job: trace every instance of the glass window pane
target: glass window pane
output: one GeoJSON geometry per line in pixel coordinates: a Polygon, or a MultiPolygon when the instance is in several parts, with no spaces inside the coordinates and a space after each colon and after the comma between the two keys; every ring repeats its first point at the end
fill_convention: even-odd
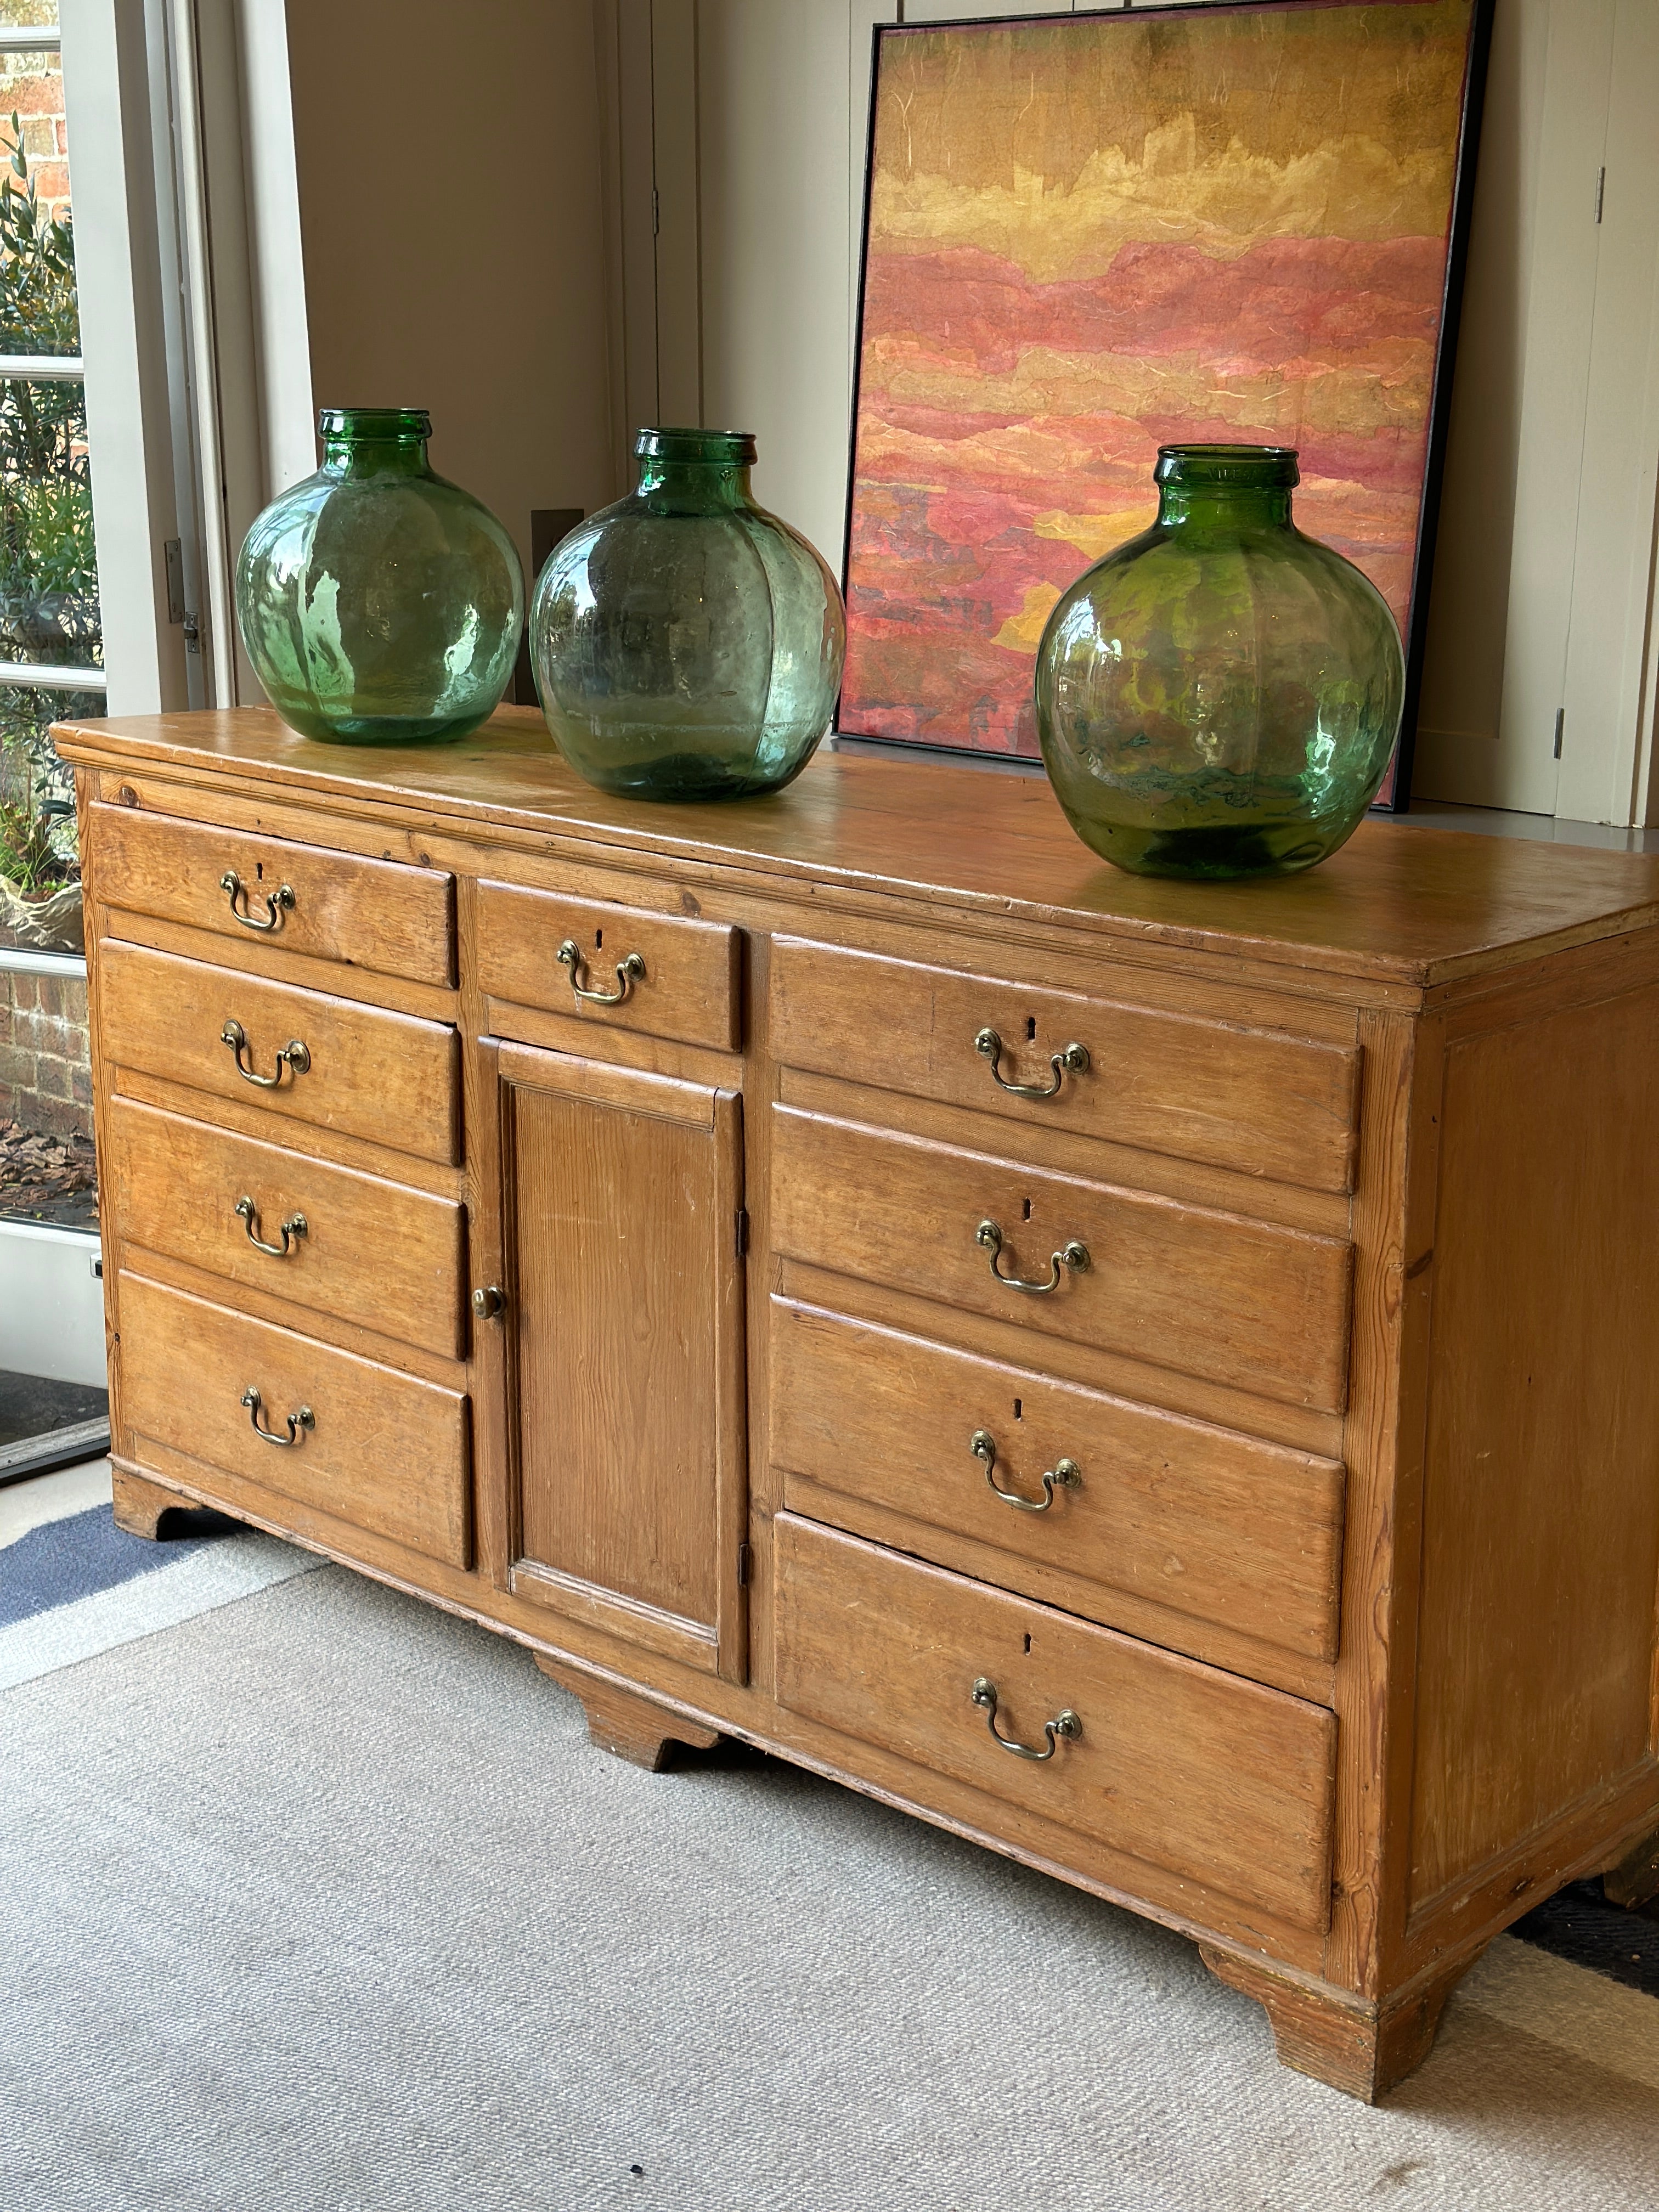
{"type": "MultiPolygon", "coordinates": [[[[0,367],[0,661],[63,670],[103,665],[83,388],[79,378],[7,376],[0,367]]],[[[63,81],[58,53],[46,49],[0,53],[0,355],[78,358],[80,341],[63,81]]],[[[53,719],[102,712],[99,693],[0,684],[0,945],[66,951],[79,945],[78,872],[70,786],[46,737],[53,719]]],[[[0,0],[0,24],[32,27],[56,21],[56,0],[0,0]]],[[[20,1103],[0,1075],[0,1115],[20,1103]]]]}

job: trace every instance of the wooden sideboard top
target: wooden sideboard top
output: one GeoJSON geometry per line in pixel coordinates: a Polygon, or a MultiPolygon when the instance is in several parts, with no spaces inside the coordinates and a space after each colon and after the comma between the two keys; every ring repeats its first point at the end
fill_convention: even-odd
{"type": "Polygon", "coordinates": [[[503,706],[473,738],[447,746],[401,750],[323,745],[294,733],[270,708],[235,708],[57,725],[58,751],[75,764],[119,769],[149,766],[258,784],[298,800],[411,812],[421,823],[545,832],[696,866],[905,898],[1125,939],[1428,988],[1659,921],[1659,858],[1368,820],[1329,862],[1296,878],[1205,884],[1127,875],[1097,858],[1071,831],[1045,780],[993,775],[952,763],[821,753],[795,785],[775,797],[711,805],[655,805],[611,799],[582,782],[564,766],[537,709],[503,706]]]}

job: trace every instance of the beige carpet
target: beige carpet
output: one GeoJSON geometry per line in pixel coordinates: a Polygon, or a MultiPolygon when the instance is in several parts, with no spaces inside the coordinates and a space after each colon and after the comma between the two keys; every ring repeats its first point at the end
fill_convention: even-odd
{"type": "Polygon", "coordinates": [[[1464,2212],[1639,2212],[1659,2204],[1659,2002],[1505,1939],[1455,1997],[1436,2054],[1385,2108],[1371,2112],[1276,2067],[1260,2011],[1210,1978],[1183,1941],[795,1771],[741,1753],[652,1778],[589,1749],[579,1712],[514,1646],[331,1568],[300,1576],[19,1686],[0,1697],[0,2212],[591,2212],[612,2206],[713,2212],[1335,2212],[1382,2206],[1464,2212]]]}

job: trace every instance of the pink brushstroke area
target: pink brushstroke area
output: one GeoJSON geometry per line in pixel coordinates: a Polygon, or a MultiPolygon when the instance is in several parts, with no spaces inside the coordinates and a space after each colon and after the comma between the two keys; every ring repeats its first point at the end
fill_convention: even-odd
{"type": "Polygon", "coordinates": [[[1406,633],[1427,453],[1429,411],[1448,251],[1445,238],[1272,238],[1227,262],[1188,246],[1126,246],[1098,281],[1035,283],[1013,263],[980,250],[899,251],[873,244],[866,277],[848,570],[848,646],[839,727],[855,733],[1035,756],[1031,648],[994,641],[1039,585],[1060,592],[1095,558],[1071,541],[1036,532],[1039,514],[1139,516],[1125,536],[1154,518],[1156,448],[1169,442],[1258,442],[1296,445],[1304,482],[1295,503],[1298,526],[1352,558],[1381,589],[1406,633]],[[1049,412],[1022,412],[1009,403],[1034,386],[1061,397],[1049,412]],[[1133,412],[1107,404],[1111,393],[1139,393],[1133,412]],[[983,380],[984,406],[962,404],[975,380],[983,380]]]}

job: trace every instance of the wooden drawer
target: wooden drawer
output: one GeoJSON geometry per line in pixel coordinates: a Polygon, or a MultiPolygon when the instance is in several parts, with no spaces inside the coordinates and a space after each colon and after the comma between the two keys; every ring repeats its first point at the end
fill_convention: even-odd
{"type": "Polygon", "coordinates": [[[172,1256],[228,1279],[448,1357],[464,1358],[466,1347],[462,1285],[464,1214],[458,1204],[118,1097],[111,1102],[103,1170],[108,1216],[125,1242],[172,1256]],[[251,1200],[252,1219],[236,1210],[251,1200]],[[283,1231],[298,1216],[304,1228],[283,1231]],[[259,1250],[255,1237],[276,1251],[259,1250]]]}
{"type": "Polygon", "coordinates": [[[735,1051],[742,1042],[738,931],[730,927],[480,881],[477,899],[477,957],[480,988],[493,999],[686,1042],[735,1051]],[[581,989],[626,995],[600,1003],[577,995],[581,989]],[[578,948],[575,964],[560,964],[559,949],[568,943],[578,948]]]}
{"type": "Polygon", "coordinates": [[[973,1152],[781,1107],[775,1108],[771,1234],[784,1255],[1290,1403],[1339,1412],[1345,1407],[1352,1250],[1346,1242],[1033,1169],[973,1152]],[[992,1275],[992,1260],[1005,1277],[1059,1282],[1048,1295],[1024,1294],[992,1275]],[[1058,1268],[1052,1258],[1075,1240],[1087,1251],[1086,1267],[1058,1268]],[[976,1240],[981,1223],[997,1224],[1003,1244],[994,1255],[976,1240]]]}
{"type": "Polygon", "coordinates": [[[471,1563],[467,1399],[463,1395],[123,1272],[118,1279],[122,1416],[135,1433],[222,1468],[280,1497],[353,1524],[458,1568],[471,1563]],[[274,1443],[255,1432],[245,1392],[259,1393],[259,1421],[285,1437],[289,1418],[308,1407],[312,1423],[295,1426],[294,1443],[274,1443]]]}
{"type": "Polygon", "coordinates": [[[98,954],[99,1052],[107,1062],[262,1109],[286,1121],[339,1131],[446,1165],[459,1160],[458,1038],[453,1027],[107,939],[98,954]],[[292,1040],[304,1044],[308,1062],[302,1073],[276,1057],[292,1040]],[[240,1060],[222,1034],[232,1021],[246,1034],[240,1060]],[[274,1087],[249,1079],[240,1070],[250,1066],[260,1079],[281,1074],[274,1087]]]}
{"type": "Polygon", "coordinates": [[[786,1514],[775,1521],[778,1699],[787,1709],[959,1781],[1136,1859],[1219,1891],[1297,1929],[1322,1933],[1328,1924],[1336,1719],[1330,1711],[786,1514]],[[1080,1732],[1055,1738],[1054,1756],[1037,1763],[1015,1756],[992,1740],[991,1728],[1041,1751],[1047,1722],[1075,1714],[1080,1732]],[[972,1697],[978,1681],[994,1686],[995,1714],[972,1697]]]}
{"type": "Polygon", "coordinates": [[[454,980],[453,878],[444,872],[99,803],[89,810],[100,896],[113,908],[181,922],[236,939],[413,981],[448,987],[454,980]],[[230,872],[242,886],[233,896],[222,881],[230,872]]]}
{"type": "Polygon", "coordinates": [[[770,1354],[770,1448],[790,1508],[1097,1619],[1109,1619],[1119,1592],[1233,1631],[1305,1659],[1331,1661],[1337,1647],[1344,1474],[1341,1465],[842,1316],[775,1299],[770,1354]],[[996,1496],[991,1481],[1041,1509],[1014,1507],[996,1496]],[[1043,1476],[1060,1470],[1072,1477],[1044,1486],[1043,1476]]]}
{"type": "Polygon", "coordinates": [[[1360,1049],[1304,1039],[781,938],[772,946],[770,993],[770,1049],[781,1063],[908,1093],[1322,1190],[1345,1192],[1352,1187],[1360,1049]],[[1077,1044],[1087,1054],[1086,1067],[1064,1070],[1053,1097],[1021,1100],[998,1082],[1049,1085],[1056,1080],[1052,1059],[1077,1044]],[[994,1062],[975,1042],[989,1029],[1001,1043],[994,1062]]]}

